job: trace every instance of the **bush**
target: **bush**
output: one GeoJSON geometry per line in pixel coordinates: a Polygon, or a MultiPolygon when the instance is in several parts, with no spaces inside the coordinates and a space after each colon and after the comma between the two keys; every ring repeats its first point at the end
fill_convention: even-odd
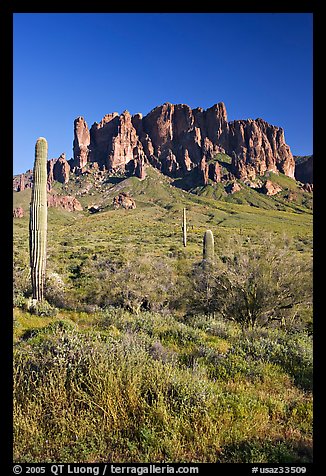
{"type": "Polygon", "coordinates": [[[297,385],[307,390],[312,390],[313,374],[313,346],[312,337],[305,333],[290,334],[278,333],[273,332],[263,337],[253,336],[250,338],[242,339],[237,346],[237,353],[242,354],[248,359],[260,362],[269,362],[279,365],[283,370],[291,375],[297,385]]]}
{"type": "Polygon", "coordinates": [[[300,308],[310,305],[312,301],[312,272],[310,260],[299,254],[295,254],[290,248],[286,240],[282,243],[276,241],[269,236],[263,236],[258,246],[246,248],[240,243],[233,243],[232,249],[219,259],[209,268],[204,267],[200,264],[194,267],[192,278],[194,290],[191,306],[208,314],[218,313],[226,319],[237,322],[244,327],[253,328],[257,325],[266,325],[276,321],[286,326],[286,321],[295,316],[300,308]]]}
{"type": "Polygon", "coordinates": [[[48,272],[46,276],[45,289],[45,297],[48,302],[56,307],[66,307],[65,284],[62,278],[58,273],[54,272],[48,272]]]}
{"type": "Polygon", "coordinates": [[[34,301],[30,299],[30,303],[28,305],[28,309],[30,313],[39,316],[52,317],[56,315],[58,311],[56,307],[52,306],[49,302],[45,300],[33,302],[34,301]]]}
{"type": "Polygon", "coordinates": [[[14,293],[13,300],[13,307],[17,307],[23,309],[27,307],[27,300],[24,295],[20,292],[16,292],[18,293],[14,293]]]}
{"type": "Polygon", "coordinates": [[[83,289],[84,294],[83,299],[90,304],[95,304],[103,307],[111,305],[119,306],[129,310],[136,314],[143,310],[148,310],[157,311],[169,306],[175,283],[175,274],[168,260],[149,255],[142,256],[131,256],[126,258],[121,262],[116,262],[108,260],[90,259],[85,262],[81,271],[81,277],[77,284],[83,289]]]}

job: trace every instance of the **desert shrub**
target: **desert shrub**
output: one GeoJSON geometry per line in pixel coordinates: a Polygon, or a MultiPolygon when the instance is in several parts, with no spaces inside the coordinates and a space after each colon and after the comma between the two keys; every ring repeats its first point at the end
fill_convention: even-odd
{"type": "Polygon", "coordinates": [[[302,306],[310,305],[312,300],[312,278],[311,259],[296,253],[290,249],[289,244],[286,239],[277,241],[269,235],[262,235],[260,242],[255,246],[246,249],[241,242],[233,243],[232,248],[228,250],[208,268],[199,263],[194,267],[192,277],[194,291],[191,306],[208,314],[217,313],[225,318],[239,323],[244,327],[253,328],[257,325],[266,325],[276,321],[286,327],[286,322],[291,320],[302,306]]]}
{"type": "MultiPolygon", "coordinates": [[[[153,349],[142,336],[128,333],[118,341],[98,335],[83,335],[72,327],[56,323],[49,328],[41,330],[15,348],[14,357],[14,409],[16,454],[24,447],[20,457],[25,461],[29,460],[38,461],[45,456],[47,461],[71,461],[72,454],[77,461],[82,458],[94,461],[104,460],[109,453],[118,459],[123,457],[125,461],[173,460],[187,460],[189,452],[204,455],[209,447],[207,459],[214,460],[218,446],[213,435],[215,425],[206,414],[213,410],[216,403],[214,386],[199,373],[179,369],[171,359],[157,358],[157,346],[153,349]],[[204,432],[206,441],[199,442],[195,436],[204,432]]],[[[158,351],[162,357],[162,348],[158,351]]]]}
{"type": "Polygon", "coordinates": [[[20,252],[14,253],[13,274],[13,292],[14,298],[18,295],[22,295],[26,297],[30,295],[32,290],[31,289],[30,269],[28,253],[20,252]]]}
{"type": "Polygon", "coordinates": [[[313,374],[313,346],[312,337],[305,333],[286,334],[283,332],[275,332],[266,335],[258,337],[253,334],[249,337],[240,340],[236,348],[236,353],[246,358],[251,361],[262,362],[267,362],[279,365],[282,369],[293,377],[296,384],[308,390],[312,390],[313,374]]]}
{"type": "Polygon", "coordinates": [[[113,305],[123,307],[137,314],[142,309],[146,309],[155,311],[165,308],[169,305],[175,282],[175,274],[168,260],[149,255],[137,256],[132,255],[119,262],[108,260],[90,259],[85,262],[81,272],[82,276],[78,284],[83,288],[84,296],[83,298],[86,302],[103,306],[113,305]]]}
{"type": "Polygon", "coordinates": [[[58,309],[54,306],[44,299],[45,300],[33,302],[31,300],[28,305],[28,309],[30,313],[39,316],[52,317],[56,315],[58,311],[58,309]]]}
{"type": "Polygon", "coordinates": [[[13,298],[13,307],[16,307],[24,309],[27,305],[27,300],[25,296],[20,292],[15,292],[13,298]]]}
{"type": "Polygon", "coordinates": [[[45,286],[45,297],[48,302],[56,307],[66,307],[66,301],[65,284],[61,276],[55,272],[47,272],[45,286]]]}

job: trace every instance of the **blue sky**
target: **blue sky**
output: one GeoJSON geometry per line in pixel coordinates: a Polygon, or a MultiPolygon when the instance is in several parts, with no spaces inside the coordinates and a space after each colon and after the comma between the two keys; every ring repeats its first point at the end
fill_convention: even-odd
{"type": "Polygon", "coordinates": [[[295,156],[312,154],[313,117],[312,54],[313,17],[308,13],[162,13],[73,13],[69,14],[51,13],[14,13],[14,56],[13,60],[14,98],[14,151],[13,174],[21,173],[33,167],[35,140],[41,136],[46,137],[49,145],[49,158],[55,158],[65,151],[67,159],[72,158],[73,122],[77,116],[84,116],[90,128],[95,121],[100,121],[105,114],[116,111],[120,113],[126,109],[133,114],[141,111],[145,116],[153,107],[167,102],[188,104],[191,108],[200,107],[207,108],[220,101],[225,103],[229,120],[261,117],[270,123],[284,128],[286,140],[295,156]]]}

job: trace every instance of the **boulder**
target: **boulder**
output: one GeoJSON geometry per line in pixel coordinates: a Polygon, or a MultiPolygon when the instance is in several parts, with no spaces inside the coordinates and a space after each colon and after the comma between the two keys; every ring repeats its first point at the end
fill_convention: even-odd
{"type": "Polygon", "coordinates": [[[22,208],[21,207],[17,207],[13,209],[13,218],[22,218],[24,216],[24,212],[22,208]]]}
{"type": "Polygon", "coordinates": [[[134,209],[136,208],[136,204],[134,200],[128,193],[122,192],[117,196],[113,198],[113,204],[114,208],[121,208],[121,207],[128,210],[130,209],[134,209]]]}
{"type": "Polygon", "coordinates": [[[271,196],[275,195],[281,191],[282,191],[282,187],[277,184],[276,184],[269,180],[267,180],[263,185],[261,189],[263,193],[269,196],[271,196]]]}
{"type": "Polygon", "coordinates": [[[241,188],[242,188],[238,182],[234,181],[233,183],[229,184],[226,188],[227,193],[232,194],[233,194],[241,190],[241,188]]]}

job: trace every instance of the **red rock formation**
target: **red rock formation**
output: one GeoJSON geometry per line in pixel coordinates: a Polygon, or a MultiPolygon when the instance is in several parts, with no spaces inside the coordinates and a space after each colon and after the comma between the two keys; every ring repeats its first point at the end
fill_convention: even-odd
{"type": "Polygon", "coordinates": [[[209,174],[209,167],[206,161],[205,157],[203,157],[201,161],[198,169],[199,171],[199,179],[201,183],[201,184],[206,185],[208,184],[209,174]]]}
{"type": "Polygon", "coordinates": [[[82,205],[80,203],[75,197],[71,196],[62,196],[50,193],[48,193],[47,200],[48,207],[54,207],[61,208],[70,212],[75,211],[82,211],[83,209],[82,205]]]}
{"type": "Polygon", "coordinates": [[[47,163],[47,180],[48,190],[51,190],[53,181],[54,181],[54,175],[53,171],[54,167],[54,162],[55,164],[56,159],[49,159],[47,163]]]}
{"type": "Polygon", "coordinates": [[[128,111],[124,111],[121,115],[114,113],[105,116],[100,123],[93,124],[90,131],[91,140],[90,145],[90,161],[99,163],[100,166],[114,172],[119,171],[124,172],[129,163],[133,161],[146,161],[146,156],[141,142],[138,136],[135,128],[132,122],[132,117],[128,111]]]}
{"type": "Polygon", "coordinates": [[[232,156],[232,166],[234,174],[241,179],[249,178],[253,179],[258,175],[263,175],[267,171],[280,172],[294,179],[294,169],[295,163],[289,147],[285,142],[283,129],[269,124],[262,119],[250,120],[239,120],[228,123],[225,131],[223,135],[222,145],[228,155],[232,156]]]}
{"type": "Polygon", "coordinates": [[[53,168],[53,174],[54,180],[58,181],[65,184],[69,182],[69,180],[70,166],[66,160],[65,155],[63,152],[55,162],[53,168]]]}
{"type": "Polygon", "coordinates": [[[139,159],[141,160],[138,160],[136,165],[135,172],[136,177],[137,177],[141,180],[145,179],[146,175],[145,164],[143,159],[139,159]]]}
{"type": "Polygon", "coordinates": [[[269,124],[261,119],[251,119],[228,122],[225,105],[221,102],[205,110],[201,108],[192,109],[184,104],[166,103],[155,108],[143,117],[139,113],[131,116],[129,112],[107,114],[100,123],[94,123],[89,132],[85,120],[80,117],[75,120],[74,158],[73,165],[78,168],[84,167],[87,161],[98,163],[100,167],[113,171],[126,171],[139,174],[143,163],[149,162],[164,173],[173,177],[182,176],[193,169],[197,168],[200,179],[203,183],[207,183],[208,177],[214,181],[221,181],[221,172],[219,166],[210,162],[218,152],[224,152],[232,157],[232,173],[240,179],[255,179],[257,175],[263,175],[267,171],[281,172],[294,178],[294,161],[290,149],[285,143],[283,129],[269,124]]]}
{"type": "Polygon", "coordinates": [[[76,118],[74,122],[74,130],[73,153],[74,157],[73,162],[73,167],[83,168],[86,164],[88,160],[89,153],[90,137],[90,133],[86,122],[83,117],[79,116],[81,117],[76,118]]]}
{"type": "MultiPolygon", "coordinates": [[[[220,103],[205,111],[199,108],[193,110],[188,106],[184,104],[179,104],[175,105],[167,103],[155,108],[142,119],[142,130],[150,138],[153,148],[152,154],[161,165],[159,168],[165,173],[172,176],[181,175],[195,167],[201,167],[202,158],[205,157],[206,160],[213,158],[214,152],[219,152],[220,148],[217,142],[218,137],[226,123],[226,112],[224,104],[220,103]]],[[[155,161],[148,159],[156,166],[155,161]]]]}
{"type": "Polygon", "coordinates": [[[13,178],[13,190],[17,192],[25,190],[27,188],[31,188],[32,184],[33,176],[33,172],[32,170],[28,170],[23,174],[15,175],[13,178]]]}
{"type": "Polygon", "coordinates": [[[24,212],[22,208],[21,207],[17,207],[13,209],[13,218],[22,218],[24,216],[24,212]]]}
{"type": "Polygon", "coordinates": [[[268,180],[263,184],[262,191],[262,192],[269,196],[271,196],[275,195],[279,192],[282,191],[282,187],[281,187],[277,184],[274,183],[269,180],[268,180]]]}
{"type": "Polygon", "coordinates": [[[47,165],[47,169],[48,177],[47,179],[48,191],[50,191],[52,187],[53,181],[57,181],[65,184],[69,182],[70,166],[68,162],[67,162],[65,157],[65,153],[62,153],[58,159],[52,159],[48,160],[47,165]]]}
{"type": "Polygon", "coordinates": [[[17,191],[23,191],[25,188],[25,179],[24,174],[21,174],[20,177],[19,190],[17,191]]]}

